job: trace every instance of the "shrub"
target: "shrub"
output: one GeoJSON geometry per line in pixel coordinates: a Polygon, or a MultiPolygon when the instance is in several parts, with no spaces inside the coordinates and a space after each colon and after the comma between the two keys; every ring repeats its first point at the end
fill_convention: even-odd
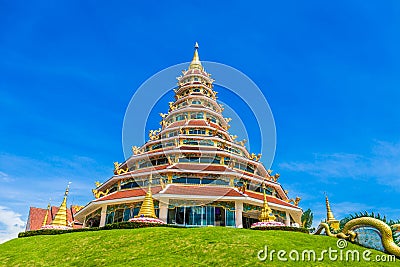
{"type": "Polygon", "coordinates": [[[264,230],[262,231],[271,230],[275,230],[290,231],[294,232],[309,233],[309,230],[305,228],[292,227],[288,226],[272,226],[270,227],[255,227],[250,229],[255,230],[264,230]]]}

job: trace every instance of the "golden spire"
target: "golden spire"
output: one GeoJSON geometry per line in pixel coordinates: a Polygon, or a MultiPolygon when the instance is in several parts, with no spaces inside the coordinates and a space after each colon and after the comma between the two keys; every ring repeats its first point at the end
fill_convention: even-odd
{"type": "Polygon", "coordinates": [[[260,216],[259,217],[260,222],[266,222],[275,221],[276,217],[272,214],[272,211],[268,204],[267,200],[266,191],[266,187],[264,182],[263,185],[263,192],[264,198],[263,205],[260,216]]]}
{"type": "Polygon", "coordinates": [[[43,221],[42,226],[43,226],[47,225],[47,222],[50,209],[51,205],[50,207],[50,202],[47,207],[46,213],[43,221]]]}
{"type": "Polygon", "coordinates": [[[327,215],[327,222],[334,221],[335,219],[333,214],[331,210],[329,200],[327,195],[325,195],[326,199],[326,203],[327,215]]]}
{"type": "Polygon", "coordinates": [[[67,218],[67,198],[69,190],[70,183],[69,182],[64,195],[64,198],[55,217],[51,224],[51,225],[62,226],[66,226],[68,225],[67,218]]]}
{"type": "Polygon", "coordinates": [[[199,46],[197,42],[196,42],[194,47],[195,49],[194,53],[193,58],[190,64],[189,69],[198,69],[203,70],[203,68],[199,58],[198,51],[199,46]]]}
{"type": "Polygon", "coordinates": [[[153,218],[157,218],[156,214],[155,213],[154,205],[152,195],[151,189],[152,177],[152,173],[150,174],[148,190],[143,201],[139,212],[137,216],[135,217],[142,217],[153,218]]]}

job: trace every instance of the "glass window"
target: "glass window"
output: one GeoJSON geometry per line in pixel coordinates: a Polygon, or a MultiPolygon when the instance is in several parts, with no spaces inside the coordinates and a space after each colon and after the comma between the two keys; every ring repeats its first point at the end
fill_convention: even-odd
{"type": "Polygon", "coordinates": [[[106,224],[110,224],[113,223],[114,217],[114,212],[109,212],[111,213],[107,214],[106,220],[106,224]]]}
{"type": "Polygon", "coordinates": [[[140,210],[140,208],[139,207],[136,207],[131,209],[132,211],[132,217],[134,217],[138,215],[140,210]]]}
{"type": "Polygon", "coordinates": [[[235,212],[233,211],[229,211],[231,210],[226,209],[226,226],[235,226],[235,212]]]}
{"type": "Polygon", "coordinates": [[[131,209],[128,208],[124,210],[123,219],[123,221],[128,221],[131,217],[131,209]]]}
{"type": "Polygon", "coordinates": [[[187,178],[187,179],[186,183],[189,184],[200,184],[200,179],[198,178],[187,178]]]}
{"type": "Polygon", "coordinates": [[[216,164],[220,164],[221,158],[222,157],[217,156],[213,159],[213,163],[216,164]]]}
{"type": "Polygon", "coordinates": [[[201,180],[201,184],[210,184],[214,182],[216,180],[212,179],[204,178],[201,180]]]}
{"type": "Polygon", "coordinates": [[[171,209],[168,209],[168,213],[167,222],[169,224],[175,224],[176,222],[175,220],[176,212],[175,208],[171,209]]]}
{"type": "Polygon", "coordinates": [[[191,114],[191,119],[202,119],[204,118],[204,114],[201,112],[196,112],[191,114]]]}
{"type": "Polygon", "coordinates": [[[215,208],[211,206],[207,206],[206,209],[206,219],[207,225],[214,225],[215,217],[215,208]]]}
{"type": "Polygon", "coordinates": [[[115,211],[114,219],[114,223],[118,222],[122,222],[123,218],[123,212],[124,210],[123,209],[119,209],[115,211]]]}
{"type": "Polygon", "coordinates": [[[211,140],[201,140],[199,143],[199,145],[208,146],[214,146],[214,142],[211,140]]]}
{"type": "Polygon", "coordinates": [[[175,218],[176,224],[184,224],[185,220],[185,207],[177,207],[176,210],[176,214],[175,218]]]}

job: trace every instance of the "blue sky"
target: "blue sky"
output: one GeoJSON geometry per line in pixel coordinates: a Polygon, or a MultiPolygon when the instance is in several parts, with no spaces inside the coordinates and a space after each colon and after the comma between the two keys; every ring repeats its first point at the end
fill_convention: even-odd
{"type": "MultiPolygon", "coordinates": [[[[0,186],[0,239],[13,235],[21,228],[28,215],[29,206],[46,207],[50,198],[55,206],[60,204],[67,181],[71,181],[70,204],[84,204],[92,198],[90,190],[96,180],[104,181],[112,175],[113,161],[123,161],[121,134],[125,110],[134,92],[145,80],[162,69],[191,59],[194,41],[200,42],[200,59],[219,62],[235,67],[250,77],[265,94],[274,115],[277,133],[276,155],[272,168],[281,174],[280,181],[292,197],[302,196],[301,208],[312,208],[318,221],[324,216],[324,192],[328,193],[336,217],[365,210],[378,212],[394,219],[400,219],[400,210],[397,204],[400,192],[400,45],[400,3],[396,1],[336,1],[328,3],[317,1],[262,1],[258,2],[176,1],[144,3],[97,1],[3,1],[0,5],[0,186]]],[[[221,102],[231,101],[220,96],[221,102]]],[[[158,112],[168,111],[166,106],[158,112]]]]}

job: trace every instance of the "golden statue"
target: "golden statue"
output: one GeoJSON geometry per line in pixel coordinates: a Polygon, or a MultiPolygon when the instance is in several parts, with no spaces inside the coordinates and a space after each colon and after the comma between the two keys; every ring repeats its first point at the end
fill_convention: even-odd
{"type": "Polygon", "coordinates": [[[155,130],[150,130],[149,132],[149,136],[150,140],[155,140],[159,139],[159,136],[158,135],[161,131],[160,127],[159,129],[155,130]]]}
{"type": "Polygon", "coordinates": [[[298,206],[299,203],[301,199],[300,197],[296,197],[295,199],[289,199],[285,201],[288,203],[293,203],[293,205],[298,206]]]}
{"type": "Polygon", "coordinates": [[[278,173],[274,174],[276,175],[271,176],[271,179],[275,182],[277,182],[280,176],[280,174],[278,173]]]}
{"type": "Polygon", "coordinates": [[[244,194],[246,191],[248,182],[246,181],[244,181],[242,185],[243,186],[238,186],[237,188],[239,191],[240,192],[244,194]]]}
{"type": "Polygon", "coordinates": [[[132,151],[134,155],[136,155],[144,153],[144,149],[140,149],[140,147],[134,146],[132,146],[132,151]]]}
{"type": "Polygon", "coordinates": [[[174,102],[169,102],[169,107],[171,112],[172,111],[176,109],[176,106],[174,106],[174,102]]]}
{"type": "Polygon", "coordinates": [[[268,222],[275,221],[276,217],[273,214],[271,209],[268,204],[267,200],[266,191],[266,187],[264,182],[263,185],[263,198],[264,196],[263,206],[261,210],[261,213],[259,217],[259,221],[262,222],[268,222]]]}
{"type": "Polygon", "coordinates": [[[243,140],[236,143],[242,146],[244,146],[246,144],[247,140],[246,139],[243,139],[243,140]]]}
{"type": "Polygon", "coordinates": [[[169,115],[166,113],[159,113],[160,116],[164,119],[169,115]]]}
{"type": "Polygon", "coordinates": [[[126,173],[128,172],[128,168],[127,166],[125,170],[119,167],[123,164],[119,164],[118,162],[114,162],[114,174],[120,175],[122,173],[126,173]]]}
{"type": "Polygon", "coordinates": [[[96,189],[92,189],[92,192],[95,198],[97,199],[108,194],[110,189],[108,189],[104,192],[100,191],[96,189]]]}
{"type": "Polygon", "coordinates": [[[96,188],[97,188],[101,186],[103,184],[98,181],[95,182],[96,188]]]}
{"type": "Polygon", "coordinates": [[[255,155],[257,154],[252,153],[249,157],[248,155],[248,158],[258,162],[260,160],[261,156],[261,154],[255,155]]]}

